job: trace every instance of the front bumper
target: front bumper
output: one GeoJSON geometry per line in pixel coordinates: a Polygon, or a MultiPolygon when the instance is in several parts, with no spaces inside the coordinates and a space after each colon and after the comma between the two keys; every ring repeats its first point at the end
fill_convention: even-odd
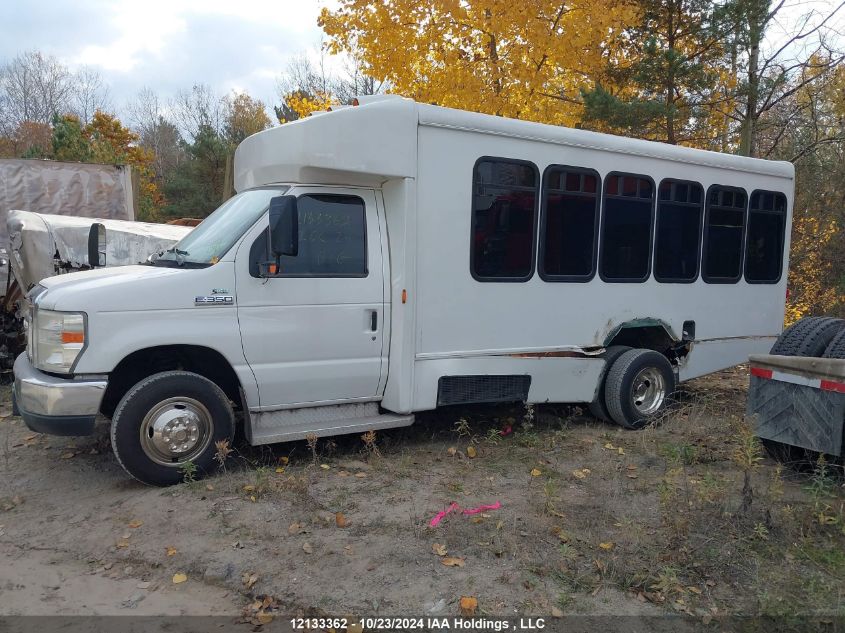
{"type": "Polygon", "coordinates": [[[14,366],[15,379],[13,396],[15,405],[24,421],[31,430],[42,433],[67,436],[88,435],[93,432],[95,420],[107,385],[107,380],[99,379],[59,378],[42,372],[34,368],[27,357],[23,352],[16,360],[14,366]]]}

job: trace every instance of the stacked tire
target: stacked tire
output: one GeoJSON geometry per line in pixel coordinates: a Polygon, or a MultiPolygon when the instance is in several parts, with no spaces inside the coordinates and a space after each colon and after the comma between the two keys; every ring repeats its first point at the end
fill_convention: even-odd
{"type": "MultiPolygon", "coordinates": [[[[772,355],[838,358],[845,358],[845,320],[831,317],[805,317],[787,328],[776,341],[770,351],[772,355]]],[[[798,470],[812,468],[820,455],[814,451],[766,439],[761,439],[764,448],[771,457],[798,470]]]]}
{"type": "Polygon", "coordinates": [[[673,367],[664,355],[652,350],[631,348],[623,346],[610,346],[604,354],[605,368],[600,384],[596,400],[588,406],[594,416],[602,420],[614,422],[627,429],[638,430],[647,426],[659,418],[669,403],[676,387],[676,380],[673,367]]]}

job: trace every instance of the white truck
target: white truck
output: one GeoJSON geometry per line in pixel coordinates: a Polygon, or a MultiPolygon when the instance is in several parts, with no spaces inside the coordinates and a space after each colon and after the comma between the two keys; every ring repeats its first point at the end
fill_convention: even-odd
{"type": "Polygon", "coordinates": [[[395,96],[378,96],[257,134],[242,142],[235,157],[236,194],[179,243],[150,264],[97,270],[47,279],[31,292],[32,308],[28,350],[15,361],[15,400],[29,428],[59,435],[92,433],[98,412],[110,418],[113,450],[126,471],[143,482],[162,485],[181,481],[183,465],[191,461],[201,473],[212,469],[216,441],[233,437],[237,411],[249,442],[259,444],[409,425],[415,412],[453,404],[512,401],[587,403],[598,416],[637,429],[661,414],[678,382],[744,362],[751,353],[767,352],[782,330],[794,172],[791,164],[751,159],[425,105],[395,96]]]}

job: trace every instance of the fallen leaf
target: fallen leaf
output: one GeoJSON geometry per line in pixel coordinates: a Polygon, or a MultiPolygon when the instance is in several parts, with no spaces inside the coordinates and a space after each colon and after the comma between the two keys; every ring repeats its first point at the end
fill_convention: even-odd
{"type": "Polygon", "coordinates": [[[614,549],[616,543],[610,542],[599,543],[599,547],[604,550],[608,551],[614,549]]]}
{"type": "Polygon", "coordinates": [[[435,555],[442,557],[446,555],[448,551],[445,545],[437,543],[432,543],[432,550],[435,555]]]}
{"type": "Polygon", "coordinates": [[[530,473],[532,477],[539,477],[541,474],[542,476],[542,471],[536,468],[535,468],[531,470],[530,473]]]}
{"type": "Polygon", "coordinates": [[[446,557],[441,559],[441,563],[446,566],[455,567],[463,567],[465,564],[465,559],[460,557],[446,557]]]}
{"type": "Polygon", "coordinates": [[[576,470],[572,471],[572,475],[578,479],[584,479],[586,478],[588,473],[583,472],[587,469],[583,469],[579,470],[576,470]]]}
{"type": "Polygon", "coordinates": [[[249,590],[256,584],[258,580],[258,574],[246,572],[242,574],[242,579],[243,585],[249,590]]]}
{"type": "Polygon", "coordinates": [[[321,463],[320,468],[324,470],[328,470],[331,468],[330,465],[326,464],[322,464],[321,463]]]}
{"type": "Polygon", "coordinates": [[[268,613],[264,612],[259,612],[256,616],[258,623],[262,625],[271,623],[274,617],[273,614],[268,613]]]}
{"type": "Polygon", "coordinates": [[[617,450],[618,454],[623,455],[625,454],[624,449],[621,447],[620,446],[617,450]]]}
{"type": "Polygon", "coordinates": [[[64,460],[73,458],[76,454],[73,452],[69,451],[60,455],[60,459],[64,460]]]}
{"type": "Polygon", "coordinates": [[[477,598],[468,596],[462,596],[460,599],[460,609],[461,615],[467,617],[471,617],[475,615],[478,606],[478,602],[477,598]]]}
{"type": "Polygon", "coordinates": [[[137,583],[136,588],[141,589],[147,589],[151,586],[151,582],[147,581],[145,581],[137,583]]]}
{"type": "Polygon", "coordinates": [[[169,546],[167,547],[166,548],[166,555],[169,557],[175,556],[177,554],[177,550],[175,547],[169,546]]]}
{"type": "Polygon", "coordinates": [[[367,476],[367,474],[363,472],[359,472],[355,474],[356,479],[357,478],[366,478],[367,476]]]}
{"type": "Polygon", "coordinates": [[[454,447],[449,447],[447,450],[447,454],[451,456],[453,456],[457,453],[457,449],[454,447]]]}
{"type": "Polygon", "coordinates": [[[186,582],[188,578],[186,574],[182,573],[175,573],[172,579],[173,584],[180,584],[186,582]]]}
{"type": "Polygon", "coordinates": [[[311,544],[307,542],[304,542],[302,548],[305,552],[309,554],[313,553],[313,548],[311,544]]]}
{"type": "Polygon", "coordinates": [[[336,512],[335,517],[336,524],[338,528],[345,528],[348,524],[344,514],[341,512],[336,512]]]}
{"type": "Polygon", "coordinates": [[[278,458],[278,462],[283,465],[287,465],[289,462],[289,458],[286,456],[282,456],[278,458]]]}
{"type": "Polygon", "coordinates": [[[562,610],[558,608],[553,606],[551,609],[551,613],[552,617],[556,618],[560,618],[564,615],[562,610]]]}
{"type": "Polygon", "coordinates": [[[611,450],[615,450],[616,447],[613,446],[613,444],[608,442],[609,443],[604,444],[604,448],[607,449],[611,450]]]}
{"type": "Polygon", "coordinates": [[[288,529],[289,534],[293,535],[306,532],[305,526],[301,523],[295,522],[290,525],[288,529]]]}
{"type": "Polygon", "coordinates": [[[639,476],[635,473],[627,473],[626,477],[633,479],[637,479],[638,477],[639,476]]]}
{"type": "Polygon", "coordinates": [[[127,548],[129,547],[129,543],[128,539],[122,538],[117,541],[116,546],[118,548],[127,548]]]}
{"type": "Polygon", "coordinates": [[[346,629],[346,633],[363,633],[363,624],[360,620],[356,622],[348,622],[346,629]]]}
{"type": "Polygon", "coordinates": [[[207,491],[212,491],[214,490],[214,486],[211,484],[206,484],[206,486],[205,486],[207,491]]]}
{"type": "Polygon", "coordinates": [[[634,471],[632,470],[637,470],[637,466],[633,464],[628,464],[626,468],[629,470],[634,471]]]}
{"type": "Polygon", "coordinates": [[[347,477],[351,474],[347,471],[345,470],[341,470],[336,474],[341,477],[347,477]]]}
{"type": "Polygon", "coordinates": [[[466,450],[467,455],[469,458],[473,458],[477,457],[477,452],[474,446],[468,446],[466,450]]]}
{"type": "Polygon", "coordinates": [[[243,487],[243,491],[247,493],[252,493],[256,490],[254,485],[246,485],[244,486],[243,487]]]}
{"type": "Polygon", "coordinates": [[[281,467],[277,467],[274,471],[278,474],[282,474],[285,472],[285,468],[281,467]]]}
{"type": "Polygon", "coordinates": [[[701,589],[695,586],[688,586],[687,589],[691,592],[695,594],[699,594],[699,596],[702,592],[702,590],[701,589]]]}
{"type": "Polygon", "coordinates": [[[128,525],[129,528],[135,529],[141,526],[144,523],[141,521],[136,519],[129,522],[128,525]]]}

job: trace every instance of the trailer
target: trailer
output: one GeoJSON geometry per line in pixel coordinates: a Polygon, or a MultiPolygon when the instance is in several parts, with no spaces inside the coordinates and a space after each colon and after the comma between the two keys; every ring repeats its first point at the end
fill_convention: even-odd
{"type": "Polygon", "coordinates": [[[61,434],[90,434],[98,412],[110,418],[114,452],[129,474],[150,484],[180,481],[179,467],[189,460],[202,471],[213,468],[214,441],[232,437],[237,416],[250,443],[259,444],[409,425],[418,411],[471,402],[584,403],[599,417],[635,430],[660,417],[679,382],[744,362],[750,354],[767,352],[782,330],[794,178],[792,164],[722,154],[437,107],[394,96],[379,96],[256,134],[240,144],[235,157],[236,194],[177,245],[147,265],[71,274],[45,280],[32,291],[32,343],[16,362],[16,400],[30,428],[61,434]]]}
{"type": "Polygon", "coordinates": [[[825,317],[808,317],[786,329],[769,354],[750,356],[750,381],[747,411],[755,422],[756,433],[769,454],[775,459],[800,469],[812,467],[821,455],[830,461],[840,461],[843,456],[843,425],[845,421],[845,320],[825,317]]]}

